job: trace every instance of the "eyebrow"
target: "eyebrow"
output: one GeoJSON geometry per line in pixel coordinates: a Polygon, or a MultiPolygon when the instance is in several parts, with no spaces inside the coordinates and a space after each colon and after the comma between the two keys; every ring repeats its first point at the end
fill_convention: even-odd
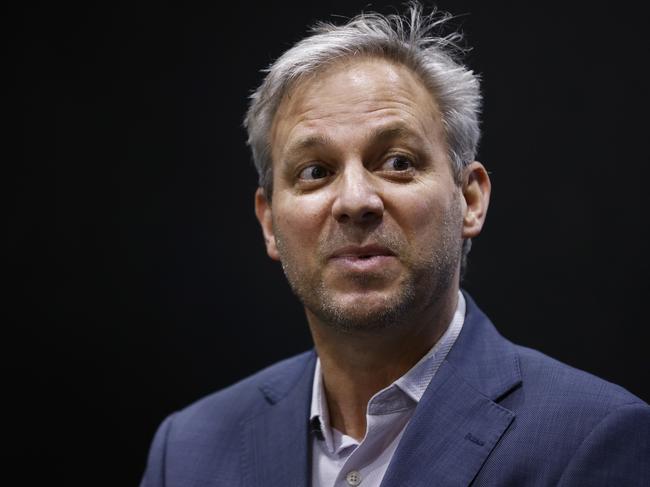
{"type": "Polygon", "coordinates": [[[296,142],[290,145],[286,152],[287,154],[292,153],[300,152],[314,148],[334,145],[334,141],[330,137],[322,135],[310,135],[300,139],[296,142]]]}
{"type": "Polygon", "coordinates": [[[397,123],[385,127],[381,127],[371,133],[369,139],[373,141],[387,139],[391,140],[398,139],[414,138],[421,139],[420,135],[413,131],[407,128],[402,123],[397,123]]]}

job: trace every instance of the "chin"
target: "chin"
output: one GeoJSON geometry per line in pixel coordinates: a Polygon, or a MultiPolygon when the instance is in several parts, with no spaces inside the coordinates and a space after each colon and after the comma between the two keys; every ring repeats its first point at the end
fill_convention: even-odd
{"type": "Polygon", "coordinates": [[[346,332],[359,332],[364,331],[369,332],[381,330],[395,326],[404,321],[408,314],[413,311],[414,301],[413,293],[405,292],[384,293],[367,291],[362,293],[348,293],[344,296],[334,297],[321,296],[316,306],[307,306],[312,313],[325,325],[346,332]]]}

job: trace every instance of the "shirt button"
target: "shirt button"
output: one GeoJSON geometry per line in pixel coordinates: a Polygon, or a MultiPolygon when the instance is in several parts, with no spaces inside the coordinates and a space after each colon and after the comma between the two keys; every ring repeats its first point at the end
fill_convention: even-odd
{"type": "Polygon", "coordinates": [[[349,486],[358,486],[361,482],[361,476],[359,472],[355,470],[351,470],[346,476],[346,480],[349,486]]]}

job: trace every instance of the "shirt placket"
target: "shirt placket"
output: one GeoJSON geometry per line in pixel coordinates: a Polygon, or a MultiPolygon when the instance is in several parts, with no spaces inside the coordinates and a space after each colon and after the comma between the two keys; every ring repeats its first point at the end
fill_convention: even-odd
{"type": "Polygon", "coordinates": [[[371,399],[368,405],[368,412],[366,416],[367,431],[364,438],[348,456],[337,477],[334,487],[355,487],[361,485],[369,485],[364,483],[373,468],[374,462],[383,449],[379,445],[385,446],[396,440],[408,419],[415,405],[402,391],[394,387],[380,393],[371,399]]]}

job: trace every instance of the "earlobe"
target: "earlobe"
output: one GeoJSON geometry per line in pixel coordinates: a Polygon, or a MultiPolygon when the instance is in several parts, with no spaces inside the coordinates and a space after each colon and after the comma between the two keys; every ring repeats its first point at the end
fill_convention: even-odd
{"type": "Polygon", "coordinates": [[[277,249],[272,217],[272,211],[270,202],[266,198],[263,188],[259,187],[255,194],[255,213],[262,230],[265,242],[267,253],[273,260],[280,260],[279,254],[277,249]]]}
{"type": "Polygon", "coordinates": [[[490,198],[491,184],[488,174],[484,166],[479,161],[475,161],[464,168],[463,189],[464,205],[463,232],[462,234],[463,238],[473,238],[479,235],[483,226],[486,216],[490,198]]]}

